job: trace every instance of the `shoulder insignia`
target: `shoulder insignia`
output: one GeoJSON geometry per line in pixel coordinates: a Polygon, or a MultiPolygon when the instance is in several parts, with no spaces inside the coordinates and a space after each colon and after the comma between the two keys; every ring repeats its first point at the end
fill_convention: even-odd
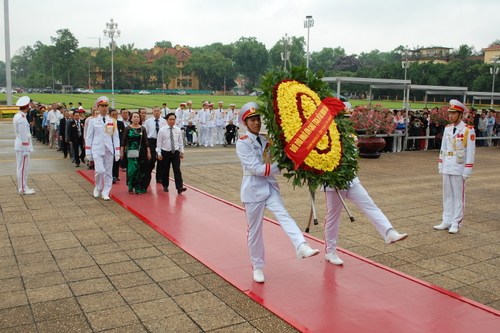
{"type": "Polygon", "coordinates": [[[450,124],[449,124],[444,127],[450,127],[452,125],[450,124]]]}
{"type": "Polygon", "coordinates": [[[240,137],[240,140],[243,140],[248,138],[248,135],[243,135],[245,136],[240,137]]]}
{"type": "Polygon", "coordinates": [[[466,127],[470,129],[474,129],[474,126],[470,125],[466,125],[466,127]]]}

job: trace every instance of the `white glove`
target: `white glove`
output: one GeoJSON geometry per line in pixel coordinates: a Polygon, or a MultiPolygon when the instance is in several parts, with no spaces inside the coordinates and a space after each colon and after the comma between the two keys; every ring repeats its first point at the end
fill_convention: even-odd
{"type": "Polygon", "coordinates": [[[92,155],[88,155],[86,156],[89,161],[93,161],[93,156],[92,155]]]}
{"type": "Polygon", "coordinates": [[[471,177],[469,176],[471,175],[464,175],[466,174],[462,175],[462,177],[465,181],[466,180],[471,177]]]}
{"type": "Polygon", "coordinates": [[[29,156],[30,152],[26,151],[24,151],[23,154],[23,156],[29,156]]]}
{"type": "Polygon", "coordinates": [[[442,170],[440,168],[439,170],[439,174],[442,174],[442,170]]]}
{"type": "Polygon", "coordinates": [[[120,159],[120,156],[119,155],[115,155],[115,160],[117,163],[120,159]]]}

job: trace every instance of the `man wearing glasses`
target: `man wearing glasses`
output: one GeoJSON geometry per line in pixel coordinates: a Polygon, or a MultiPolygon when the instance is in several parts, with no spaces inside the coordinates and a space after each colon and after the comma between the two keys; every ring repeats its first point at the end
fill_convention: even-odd
{"type": "Polygon", "coordinates": [[[109,194],[112,186],[113,180],[112,172],[113,168],[113,162],[120,160],[120,143],[116,120],[112,118],[108,115],[108,109],[109,101],[107,97],[103,96],[97,99],[95,104],[98,109],[99,115],[94,118],[90,119],[85,138],[85,145],[86,155],[89,161],[94,161],[95,175],[95,180],[94,197],[97,198],[101,193],[104,200],[110,200],[109,194]]]}

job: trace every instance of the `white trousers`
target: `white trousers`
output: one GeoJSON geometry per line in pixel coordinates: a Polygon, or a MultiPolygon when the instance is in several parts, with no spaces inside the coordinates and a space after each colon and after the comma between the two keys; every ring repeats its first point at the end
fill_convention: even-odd
{"type": "Polygon", "coordinates": [[[460,227],[463,218],[465,205],[465,181],[461,175],[455,175],[443,174],[443,212],[442,223],[449,226],[460,227]]]}
{"type": "Polygon", "coordinates": [[[223,126],[216,126],[216,142],[217,144],[221,144],[225,143],[224,134],[224,130],[223,126]]]}
{"type": "Polygon", "coordinates": [[[23,192],[29,190],[29,188],[27,184],[27,179],[29,167],[30,159],[30,155],[25,156],[23,155],[23,151],[16,150],[16,161],[17,173],[16,171],[18,186],[18,190],[23,192]]]}
{"type": "Polygon", "coordinates": [[[214,127],[206,127],[205,132],[205,134],[204,145],[208,145],[213,146],[214,132],[213,134],[214,127]]]}
{"type": "Polygon", "coordinates": [[[107,151],[105,155],[94,156],[95,178],[95,185],[98,190],[102,191],[102,195],[110,196],[109,195],[112,186],[113,177],[112,174],[114,158],[114,155],[108,151],[107,151]]]}
{"type": "Polygon", "coordinates": [[[294,220],[289,215],[284,205],[282,198],[278,191],[270,185],[270,195],[265,201],[257,202],[244,202],[248,225],[248,234],[247,238],[250,257],[253,269],[260,268],[264,268],[265,264],[265,252],[263,236],[263,221],[264,209],[266,208],[272,212],[279,223],[292,242],[296,251],[299,245],[305,242],[305,238],[294,220]]]}
{"type": "MultiPolygon", "coordinates": [[[[378,207],[375,204],[362,185],[358,183],[346,190],[338,191],[344,200],[347,198],[355,204],[365,214],[383,238],[385,236],[388,230],[392,228],[391,223],[378,207]]],[[[340,218],[343,206],[336,191],[325,191],[327,207],[324,230],[325,238],[325,247],[326,253],[331,253],[336,251],[340,222],[340,218]]]]}
{"type": "Polygon", "coordinates": [[[205,145],[206,143],[206,126],[201,125],[200,127],[199,140],[199,144],[201,145],[205,145]]]}

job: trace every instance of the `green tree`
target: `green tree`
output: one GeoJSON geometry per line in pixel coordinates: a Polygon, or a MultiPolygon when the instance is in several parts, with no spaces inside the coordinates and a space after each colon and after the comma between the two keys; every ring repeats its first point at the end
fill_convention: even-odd
{"type": "Polygon", "coordinates": [[[78,45],[78,41],[69,29],[60,29],[56,31],[57,37],[51,37],[51,40],[55,47],[53,51],[55,58],[59,60],[55,64],[55,71],[59,80],[68,84],[71,84],[71,77],[74,72],[72,69],[75,63],[76,56],[78,45]]]}
{"type": "Polygon", "coordinates": [[[327,76],[327,73],[331,73],[333,69],[334,64],[337,59],[342,56],[346,56],[345,50],[341,47],[336,47],[335,49],[331,48],[324,48],[319,52],[314,52],[311,54],[310,65],[311,70],[315,72],[318,71],[323,71],[327,76]]]}
{"type": "Polygon", "coordinates": [[[154,75],[156,79],[156,83],[161,86],[164,82],[166,85],[167,90],[168,86],[171,79],[176,77],[179,75],[179,71],[176,65],[177,61],[176,57],[170,54],[165,54],[155,60],[152,65],[154,75]]]}
{"type": "Polygon", "coordinates": [[[269,62],[269,54],[263,43],[258,42],[255,37],[241,37],[235,44],[235,50],[233,58],[235,69],[249,80],[249,84],[252,88],[258,86],[258,82],[260,78],[268,68],[269,62]]]}
{"type": "Polygon", "coordinates": [[[184,73],[193,73],[198,77],[200,84],[202,90],[215,90],[223,88],[224,77],[228,83],[228,81],[234,80],[235,74],[232,62],[231,60],[225,57],[219,52],[210,53],[200,52],[195,52],[190,57],[183,69],[184,73]]]}
{"type": "Polygon", "coordinates": [[[170,41],[162,40],[164,41],[159,41],[155,43],[155,47],[166,48],[172,48],[172,43],[170,41]]]}

